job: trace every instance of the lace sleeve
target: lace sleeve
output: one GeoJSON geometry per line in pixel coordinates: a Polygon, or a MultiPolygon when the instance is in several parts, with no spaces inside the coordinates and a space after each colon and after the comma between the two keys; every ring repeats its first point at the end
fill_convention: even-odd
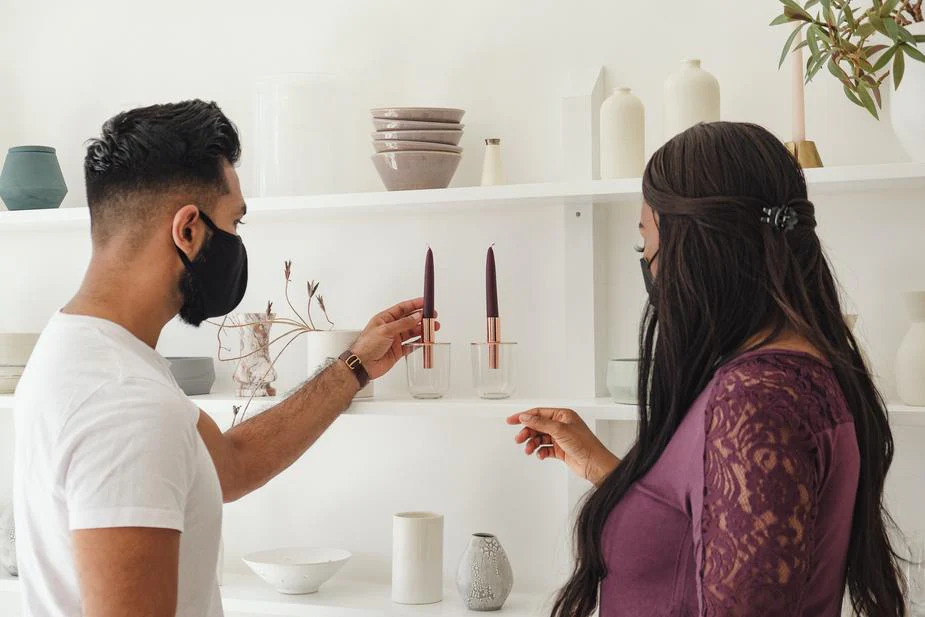
{"type": "Polygon", "coordinates": [[[721,379],[706,412],[704,460],[704,498],[701,522],[702,542],[701,581],[702,612],[704,616],[758,615],[779,616],[799,614],[808,577],[816,505],[817,483],[814,445],[809,431],[802,430],[794,423],[799,413],[794,393],[783,386],[763,381],[752,374],[733,370],[721,379]]]}

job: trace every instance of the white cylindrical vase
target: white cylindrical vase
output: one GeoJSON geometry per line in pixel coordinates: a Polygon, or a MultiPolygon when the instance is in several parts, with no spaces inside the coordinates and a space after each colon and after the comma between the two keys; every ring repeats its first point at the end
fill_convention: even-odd
{"type": "MultiPolygon", "coordinates": [[[[345,351],[349,349],[361,334],[360,330],[319,330],[303,335],[306,340],[308,375],[310,379],[330,359],[337,359],[345,351]]],[[[358,392],[355,398],[369,398],[373,396],[373,383],[371,380],[368,385],[358,392]]]]}
{"type": "MultiPolygon", "coordinates": [[[[895,83],[891,75],[889,79],[891,86],[890,114],[892,127],[898,140],[911,158],[915,161],[925,161],[925,111],[925,63],[913,60],[907,55],[905,59],[905,71],[898,90],[891,85],[895,83]]],[[[905,27],[913,35],[925,36],[925,22],[917,22],[905,27]]]]}
{"type": "Polygon", "coordinates": [[[415,605],[436,603],[443,600],[443,535],[444,519],[442,515],[426,512],[406,512],[393,515],[392,601],[397,603],[415,605]]]}
{"type": "Polygon", "coordinates": [[[720,120],[720,94],[719,83],[713,75],[701,68],[701,62],[698,58],[683,61],[680,70],[669,77],[664,84],[663,138],[666,142],[679,133],[701,122],[714,122],[720,120]]]}
{"type": "Polygon", "coordinates": [[[622,87],[613,90],[612,94],[601,104],[600,117],[600,178],[605,179],[642,177],[645,161],[645,128],[644,107],[639,98],[632,94],[630,88],[622,87]]]}
{"type": "Polygon", "coordinates": [[[912,321],[909,329],[903,339],[897,352],[895,373],[898,396],[903,403],[914,406],[925,406],[925,291],[917,291],[904,294],[907,311],[912,321]]]}

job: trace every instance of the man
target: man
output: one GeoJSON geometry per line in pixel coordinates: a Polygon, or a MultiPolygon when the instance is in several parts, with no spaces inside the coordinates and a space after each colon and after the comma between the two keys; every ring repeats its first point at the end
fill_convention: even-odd
{"type": "Polygon", "coordinates": [[[353,346],[283,402],[223,434],[212,419],[184,397],[169,372],[169,363],[154,350],[162,328],[176,315],[196,327],[206,319],[230,313],[241,300],[247,283],[247,254],[236,230],[246,211],[234,165],[240,156],[240,143],[235,128],[214,103],[193,101],[138,109],[117,115],[104,125],[101,137],[90,142],[84,166],[91,223],[92,257],[80,291],[50,321],[34,351],[17,392],[15,500],[20,571],[24,588],[25,614],[30,617],[214,617],[222,614],[215,567],[221,530],[222,501],[233,501],[261,486],[299,458],[349,404],[366,380],[386,373],[403,355],[402,343],[420,335],[422,299],[404,302],[374,317],[353,346]]]}

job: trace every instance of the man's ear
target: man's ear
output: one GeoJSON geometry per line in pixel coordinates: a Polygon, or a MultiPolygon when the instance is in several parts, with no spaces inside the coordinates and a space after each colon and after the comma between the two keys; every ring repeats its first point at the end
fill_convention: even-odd
{"type": "Polygon", "coordinates": [[[174,244],[178,247],[191,259],[193,255],[197,253],[204,239],[204,227],[196,224],[200,217],[199,207],[189,204],[180,208],[173,217],[171,230],[174,244]]]}

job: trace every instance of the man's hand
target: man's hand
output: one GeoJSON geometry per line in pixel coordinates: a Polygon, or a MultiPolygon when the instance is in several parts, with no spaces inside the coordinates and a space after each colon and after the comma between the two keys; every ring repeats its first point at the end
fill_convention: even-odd
{"type": "Polygon", "coordinates": [[[423,297],[400,303],[374,316],[351,349],[359,358],[372,380],[385,374],[402,358],[411,350],[402,345],[422,335],[422,319],[423,297]]]}

